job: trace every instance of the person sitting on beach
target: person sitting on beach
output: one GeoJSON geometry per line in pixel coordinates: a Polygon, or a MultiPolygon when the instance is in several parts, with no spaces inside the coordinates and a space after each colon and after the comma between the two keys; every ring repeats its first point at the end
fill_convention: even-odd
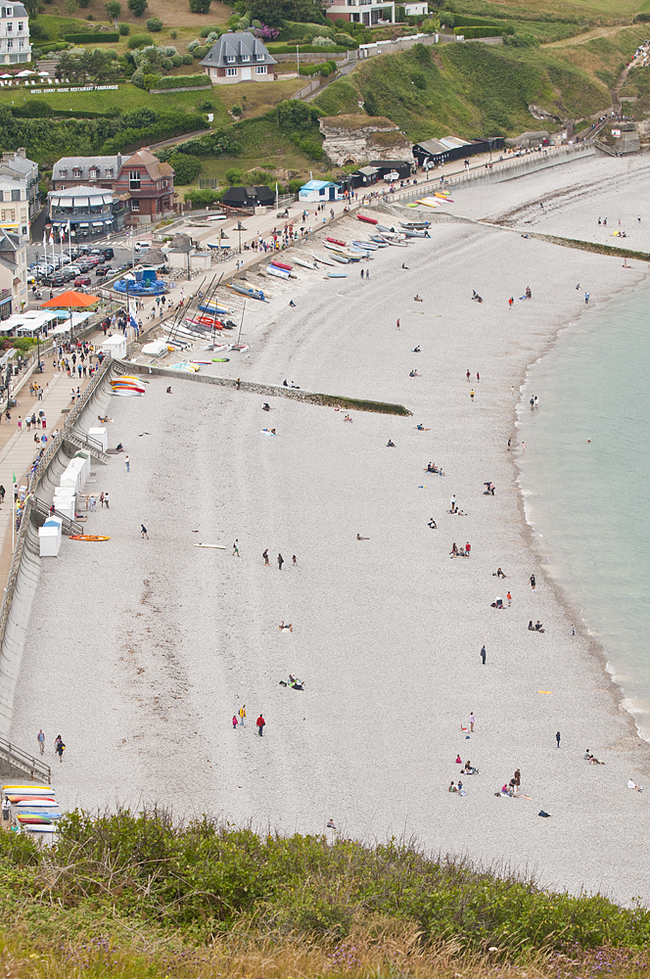
{"type": "Polygon", "coordinates": [[[403,262],[401,268],[408,271],[408,266],[406,266],[403,262]]]}
{"type": "Polygon", "coordinates": [[[535,625],[535,631],[542,632],[542,633],[545,631],[540,621],[538,619],[535,625]]]}
{"type": "Polygon", "coordinates": [[[535,628],[533,624],[532,620],[530,620],[528,626],[528,630],[531,631],[535,631],[535,628]]]}
{"type": "Polygon", "coordinates": [[[412,352],[422,352],[418,344],[415,348],[413,348],[412,352]]]}
{"type": "Polygon", "coordinates": [[[504,579],[506,576],[503,572],[500,566],[497,570],[497,572],[493,573],[493,576],[496,576],[501,579],[504,579]]]}
{"type": "Polygon", "coordinates": [[[629,779],[627,785],[628,789],[635,790],[633,791],[641,792],[643,791],[643,787],[638,787],[632,779],[629,779]]]}
{"type": "Polygon", "coordinates": [[[167,386],[166,393],[168,394],[172,394],[172,388],[170,385],[168,388],[167,386]]]}
{"type": "Polygon", "coordinates": [[[499,609],[504,609],[502,597],[501,599],[497,597],[493,603],[491,603],[491,607],[499,609]]]}
{"type": "Polygon", "coordinates": [[[332,829],[336,829],[335,823],[334,823],[333,819],[329,819],[326,825],[328,829],[329,828],[332,829]]]}
{"type": "Polygon", "coordinates": [[[414,369],[410,371],[409,376],[412,377],[420,376],[417,371],[417,370],[414,369]]]}
{"type": "Polygon", "coordinates": [[[427,466],[427,467],[426,471],[430,473],[437,473],[437,469],[434,463],[430,461],[427,466]]]}
{"type": "Polygon", "coordinates": [[[600,761],[591,753],[587,747],[585,755],[585,759],[591,764],[604,765],[605,763],[600,761]]]}
{"type": "Polygon", "coordinates": [[[525,292],[525,298],[528,299],[532,298],[532,292],[529,286],[527,286],[525,292]]]}
{"type": "Polygon", "coordinates": [[[115,451],[118,452],[123,452],[124,450],[123,444],[122,443],[118,443],[118,444],[115,451]]]}
{"type": "Polygon", "coordinates": [[[344,418],[344,421],[347,422],[352,423],[353,421],[352,417],[348,414],[346,414],[344,418]]]}
{"type": "Polygon", "coordinates": [[[289,387],[288,382],[286,379],[283,382],[283,386],[288,387],[289,387]]]}
{"type": "Polygon", "coordinates": [[[453,557],[458,556],[459,552],[456,543],[454,542],[452,546],[452,551],[451,549],[450,556],[453,557]]]}
{"type": "Polygon", "coordinates": [[[417,295],[414,297],[414,301],[421,302],[423,302],[422,298],[417,295]]]}
{"type": "Polygon", "coordinates": [[[428,523],[429,528],[433,529],[437,529],[437,525],[435,519],[431,517],[428,523]]]}
{"type": "Polygon", "coordinates": [[[461,781],[459,779],[458,786],[458,794],[462,796],[466,796],[466,792],[461,781]]]}
{"type": "Polygon", "coordinates": [[[484,495],[490,495],[494,496],[496,486],[490,481],[484,483],[486,489],[484,495]]]}
{"type": "MultiPolygon", "coordinates": [[[[418,423],[415,428],[419,431],[423,431],[426,430],[422,423],[418,423]]],[[[413,371],[410,376],[415,376],[413,371]]]]}
{"type": "Polygon", "coordinates": [[[284,620],[283,619],[278,629],[293,632],[293,627],[291,623],[285,624],[284,620]]]}
{"type": "Polygon", "coordinates": [[[449,786],[448,791],[451,793],[455,793],[458,791],[456,787],[454,782],[452,781],[449,786]]]}
{"type": "Polygon", "coordinates": [[[369,538],[368,537],[364,537],[357,533],[356,538],[356,539],[360,541],[365,540],[369,540],[369,538]]]}
{"type": "Polygon", "coordinates": [[[270,411],[271,409],[269,404],[265,402],[262,407],[262,410],[266,411],[270,411]]]}
{"type": "Polygon", "coordinates": [[[387,447],[395,447],[395,443],[389,438],[388,442],[386,443],[387,447]]]}

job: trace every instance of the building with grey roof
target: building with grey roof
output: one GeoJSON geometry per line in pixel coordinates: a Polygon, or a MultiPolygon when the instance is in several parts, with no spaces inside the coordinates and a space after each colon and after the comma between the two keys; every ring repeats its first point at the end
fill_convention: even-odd
{"type": "Polygon", "coordinates": [[[9,65],[24,63],[31,61],[31,46],[29,34],[29,23],[27,11],[21,3],[10,3],[0,7],[0,64],[9,65]]]}
{"type": "Polygon", "coordinates": [[[273,66],[278,63],[269,53],[264,44],[250,32],[229,32],[222,35],[213,46],[208,54],[200,63],[214,84],[234,84],[245,81],[270,81],[274,79],[273,66]]]}
{"type": "Polygon", "coordinates": [[[123,160],[121,155],[111,156],[67,157],[57,161],[53,167],[52,186],[54,190],[64,190],[78,186],[94,186],[104,189],[112,189],[119,175],[123,160]]]}

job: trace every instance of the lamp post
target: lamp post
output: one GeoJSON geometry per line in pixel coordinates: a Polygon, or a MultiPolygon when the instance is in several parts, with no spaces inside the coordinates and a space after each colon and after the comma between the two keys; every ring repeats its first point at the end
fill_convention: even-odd
{"type": "Polygon", "coordinates": [[[247,230],[242,224],[240,220],[239,220],[237,225],[236,225],[234,230],[237,230],[239,234],[239,244],[238,249],[240,255],[242,251],[241,236],[242,232],[247,230]]]}
{"type": "Polygon", "coordinates": [[[299,75],[300,68],[299,59],[299,45],[296,45],[297,66],[297,74],[299,75]]]}

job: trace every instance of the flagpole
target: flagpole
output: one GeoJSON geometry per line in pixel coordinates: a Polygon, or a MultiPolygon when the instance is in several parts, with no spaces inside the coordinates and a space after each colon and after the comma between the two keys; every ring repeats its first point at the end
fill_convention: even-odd
{"type": "Polygon", "coordinates": [[[11,474],[13,475],[12,488],[12,515],[11,519],[12,527],[12,544],[11,551],[13,556],[15,545],[15,526],[16,504],[16,480],[15,471],[11,474]]]}

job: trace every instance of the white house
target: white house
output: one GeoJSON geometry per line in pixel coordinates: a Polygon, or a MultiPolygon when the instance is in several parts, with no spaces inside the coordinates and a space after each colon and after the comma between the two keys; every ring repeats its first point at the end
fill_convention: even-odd
{"type": "Polygon", "coordinates": [[[407,2],[403,4],[405,11],[407,17],[424,17],[428,15],[428,2],[413,2],[409,3],[407,2]]]}
{"type": "Polygon", "coordinates": [[[273,66],[278,63],[269,53],[263,43],[250,32],[229,32],[222,35],[213,46],[208,54],[200,63],[210,77],[213,84],[234,84],[245,81],[270,81],[274,79],[273,66]]]}
{"type": "Polygon", "coordinates": [[[0,296],[6,289],[11,291],[12,308],[14,312],[20,311],[27,301],[28,296],[27,283],[27,243],[15,234],[0,230],[0,296]]]}
{"type": "Polygon", "coordinates": [[[340,19],[349,22],[361,23],[368,26],[378,25],[384,23],[395,23],[395,0],[385,3],[377,2],[377,0],[332,0],[325,10],[326,15],[331,21],[335,22],[340,19]]]}
{"type": "Polygon", "coordinates": [[[27,11],[21,3],[11,3],[5,6],[0,6],[0,64],[8,65],[27,62],[31,61],[31,47],[29,35],[29,25],[27,11]]]}
{"type": "Polygon", "coordinates": [[[328,201],[340,200],[342,196],[340,186],[330,181],[314,180],[310,180],[299,189],[299,203],[322,203],[328,201]]]}

